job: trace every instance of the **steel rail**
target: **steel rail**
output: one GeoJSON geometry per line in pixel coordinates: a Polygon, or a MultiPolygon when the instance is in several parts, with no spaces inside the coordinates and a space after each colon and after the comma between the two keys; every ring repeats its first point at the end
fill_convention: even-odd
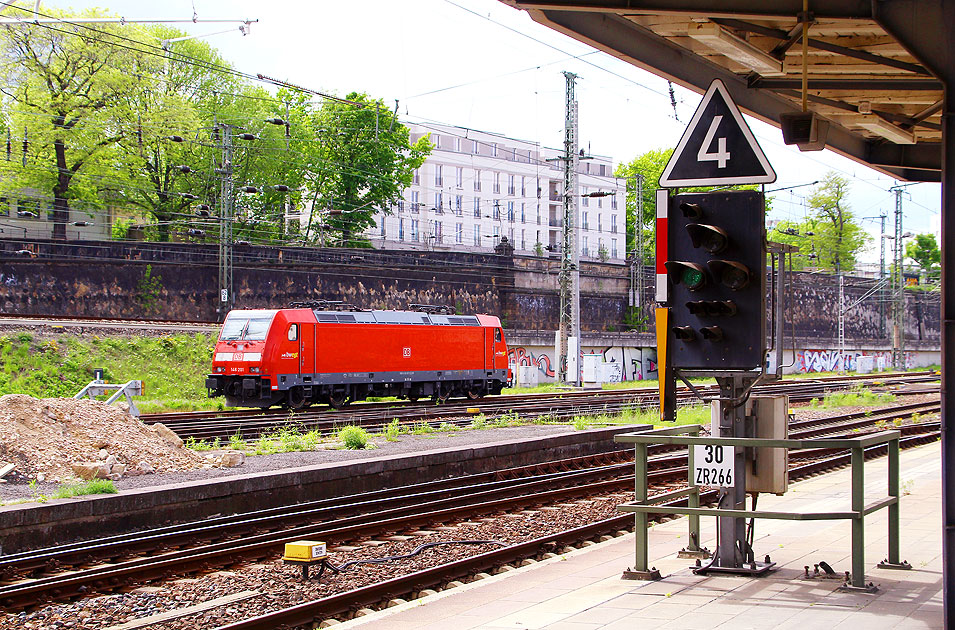
{"type": "MultiPolygon", "coordinates": [[[[384,581],[218,627],[216,630],[270,630],[274,628],[297,628],[347,613],[361,607],[371,606],[389,598],[469,575],[518,560],[535,556],[561,545],[568,545],[600,535],[633,528],[633,515],[626,514],[561,532],[548,535],[499,549],[401,576],[384,581]]],[[[850,455],[840,455],[792,468],[789,475],[794,479],[848,464],[850,455]]],[[[924,436],[902,439],[902,446],[909,447],[924,443],[924,436]]],[[[867,459],[880,455],[885,445],[869,448],[864,453],[867,459]]],[[[716,499],[716,490],[701,492],[701,503],[716,499]]],[[[685,498],[664,503],[660,505],[676,506],[685,503],[685,498]]]]}

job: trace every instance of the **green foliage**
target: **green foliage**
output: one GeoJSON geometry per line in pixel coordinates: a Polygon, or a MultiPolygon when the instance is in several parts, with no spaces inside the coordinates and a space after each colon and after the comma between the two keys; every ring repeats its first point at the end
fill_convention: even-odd
{"type": "Polygon", "coordinates": [[[405,430],[401,425],[398,419],[394,418],[389,424],[385,426],[384,435],[386,440],[390,442],[398,440],[398,436],[405,430]]]}
{"type": "Polygon", "coordinates": [[[876,393],[863,386],[858,386],[847,391],[837,392],[833,392],[826,395],[822,402],[822,407],[826,408],[830,408],[850,406],[867,406],[887,404],[895,400],[895,396],[888,393],[876,393]]]}
{"type": "Polygon", "coordinates": [[[443,432],[454,433],[462,428],[450,422],[444,421],[438,426],[438,431],[443,432]]]}
{"type": "Polygon", "coordinates": [[[202,334],[144,338],[108,337],[79,338],[65,335],[54,341],[38,342],[28,333],[19,333],[11,337],[0,335],[0,394],[19,393],[39,398],[72,396],[91,380],[94,367],[106,367],[106,380],[113,382],[124,382],[130,380],[144,380],[146,396],[136,401],[143,412],[216,408],[217,402],[208,398],[204,383],[205,376],[209,369],[216,336],[202,334]]]}
{"type": "Polygon", "coordinates": [[[184,443],[185,447],[191,450],[197,451],[206,451],[217,450],[221,448],[220,438],[216,437],[211,441],[207,441],[202,439],[197,440],[193,437],[187,437],[184,443]]]}
{"type": "Polygon", "coordinates": [[[248,449],[248,443],[241,437],[241,433],[239,429],[237,429],[235,434],[230,436],[228,442],[228,448],[235,450],[244,451],[248,449]]]}
{"type": "Polygon", "coordinates": [[[800,248],[799,254],[793,256],[793,266],[796,270],[813,267],[835,271],[848,271],[854,268],[857,257],[871,238],[857,222],[846,201],[849,190],[849,181],[834,172],[830,172],[807,200],[813,214],[802,222],[781,221],[768,236],[769,240],[794,245],[800,248]]]}
{"type": "Polygon", "coordinates": [[[350,425],[340,429],[338,433],[338,438],[344,445],[346,449],[356,450],[366,448],[368,442],[369,436],[366,430],[358,426],[350,425]]]}
{"type": "Polygon", "coordinates": [[[487,418],[483,413],[478,415],[473,418],[470,424],[470,428],[478,430],[487,428],[487,418]]]}
{"type": "Polygon", "coordinates": [[[928,281],[933,281],[938,279],[940,272],[941,253],[934,234],[918,234],[913,241],[906,243],[905,256],[915,261],[920,268],[928,281]]]}
{"type": "Polygon", "coordinates": [[[144,312],[148,314],[155,312],[159,306],[159,297],[163,287],[162,282],[162,277],[157,275],[152,275],[152,266],[147,263],[144,276],[137,285],[137,290],[134,297],[140,304],[144,312]]]}
{"type": "Polygon", "coordinates": [[[83,483],[67,484],[62,485],[49,497],[53,499],[59,499],[79,496],[99,494],[116,494],[117,490],[112,480],[104,479],[95,479],[83,483]]]}
{"type": "Polygon", "coordinates": [[[577,430],[585,430],[589,428],[589,424],[586,417],[577,416],[579,417],[574,417],[572,423],[576,431],[577,430]]]}

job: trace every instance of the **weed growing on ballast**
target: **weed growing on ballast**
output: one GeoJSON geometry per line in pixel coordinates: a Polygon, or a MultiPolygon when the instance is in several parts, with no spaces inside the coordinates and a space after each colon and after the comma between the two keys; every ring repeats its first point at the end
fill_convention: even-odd
{"type": "Polygon", "coordinates": [[[339,430],[338,437],[346,449],[355,450],[365,449],[368,444],[369,435],[366,430],[360,427],[352,425],[348,425],[339,430]]]}

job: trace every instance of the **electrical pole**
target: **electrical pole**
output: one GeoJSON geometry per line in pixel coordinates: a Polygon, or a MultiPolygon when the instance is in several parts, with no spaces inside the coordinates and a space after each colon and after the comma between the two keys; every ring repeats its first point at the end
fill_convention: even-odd
{"type": "Polygon", "coordinates": [[[628,197],[630,190],[630,182],[633,181],[633,191],[635,198],[635,257],[631,271],[631,281],[632,293],[629,306],[636,309],[637,318],[641,323],[641,329],[645,328],[642,324],[650,318],[645,318],[643,298],[646,286],[646,280],[643,261],[645,252],[644,233],[643,200],[642,195],[643,177],[640,173],[627,179],[628,197]]]}
{"type": "Polygon", "coordinates": [[[559,160],[563,162],[563,219],[561,261],[559,280],[560,294],[558,381],[579,385],[580,324],[579,309],[579,253],[577,245],[577,174],[579,163],[577,126],[577,105],[574,94],[576,74],[564,71],[566,81],[564,154],[559,160]],[[575,347],[569,348],[569,337],[575,338],[575,347]],[[569,355],[569,350],[577,354],[571,362],[569,355]]]}
{"type": "Polygon", "coordinates": [[[893,369],[905,369],[904,354],[904,288],[902,270],[902,248],[903,232],[902,195],[904,188],[897,186],[889,190],[896,194],[895,207],[894,267],[893,274],[893,351],[892,355],[893,369]]]}
{"type": "Polygon", "coordinates": [[[233,149],[232,136],[233,126],[217,122],[214,128],[219,140],[219,147],[222,157],[220,166],[216,171],[220,177],[220,213],[219,220],[220,224],[219,245],[219,303],[218,312],[222,320],[234,305],[233,284],[233,174],[232,153],[233,149]]]}
{"type": "Polygon", "coordinates": [[[881,229],[880,246],[880,273],[879,280],[882,287],[880,291],[879,309],[881,328],[881,334],[884,339],[886,333],[885,310],[886,295],[885,288],[886,273],[885,262],[885,246],[886,234],[885,232],[887,216],[884,210],[880,212],[881,229]]]}

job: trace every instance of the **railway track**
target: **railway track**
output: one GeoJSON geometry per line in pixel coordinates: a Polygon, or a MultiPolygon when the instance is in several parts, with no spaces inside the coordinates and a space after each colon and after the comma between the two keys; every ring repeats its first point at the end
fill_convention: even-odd
{"type": "MultiPolygon", "coordinates": [[[[325,540],[342,545],[442,523],[466,521],[599,496],[624,495],[632,490],[632,466],[628,451],[599,459],[583,458],[423,484],[415,486],[226,517],[0,557],[0,604],[7,610],[28,609],[43,601],[72,599],[94,592],[111,591],[173,575],[192,574],[275,556],[284,543],[305,538],[325,540]]],[[[857,433],[896,420],[939,411],[939,402],[906,405],[870,413],[850,414],[848,418],[810,420],[793,424],[792,438],[857,433]]],[[[522,541],[510,551],[493,550],[446,571],[468,573],[481,562],[497,562],[509,553],[525,558],[590,531],[602,533],[623,529],[630,516],[612,518],[601,527],[583,526],[576,533],[558,532],[533,543],[522,541]]],[[[666,488],[686,482],[685,454],[658,450],[653,452],[651,479],[656,488],[666,488]]],[[[903,441],[909,445],[937,439],[939,423],[903,424],[903,441]]],[[[842,455],[829,452],[813,452],[814,461],[794,467],[794,473],[820,470],[821,462],[837,462],[842,455]]],[[[371,586],[345,608],[352,608],[376,591],[371,586]]]]}
{"type": "MultiPolygon", "coordinates": [[[[165,414],[142,414],[141,419],[147,423],[162,422],[184,439],[207,440],[226,440],[237,433],[244,439],[254,439],[288,425],[329,434],[346,425],[356,425],[377,433],[394,420],[408,427],[421,423],[445,422],[458,425],[468,425],[475,414],[468,409],[476,409],[490,419],[505,414],[517,414],[524,418],[549,417],[557,421],[584,415],[612,414],[631,409],[651,409],[658,405],[656,387],[621,390],[604,390],[516,396],[501,396],[474,401],[454,401],[438,406],[420,403],[398,402],[364,403],[342,410],[323,408],[292,413],[282,413],[241,410],[221,412],[185,412],[165,414]]],[[[794,380],[757,387],[754,395],[771,395],[788,394],[792,403],[807,402],[814,398],[821,398],[830,392],[845,390],[861,385],[879,388],[913,387],[914,394],[938,391],[937,387],[928,388],[922,387],[938,380],[938,376],[931,372],[888,374],[877,377],[866,375],[794,380]]],[[[688,404],[695,399],[689,390],[683,389],[678,392],[678,402],[688,404]]],[[[715,394],[715,385],[697,387],[704,394],[715,394]]]]}

